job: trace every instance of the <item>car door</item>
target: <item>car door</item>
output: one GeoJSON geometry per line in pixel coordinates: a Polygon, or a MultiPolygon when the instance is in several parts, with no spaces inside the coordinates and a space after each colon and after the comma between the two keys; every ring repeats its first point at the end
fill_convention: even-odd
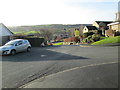
{"type": "Polygon", "coordinates": [[[26,40],[23,40],[23,50],[27,50],[28,46],[28,44],[26,40]]]}
{"type": "Polygon", "coordinates": [[[16,51],[19,52],[23,51],[24,49],[23,41],[21,40],[22,41],[18,41],[15,46],[16,46],[16,51]]]}

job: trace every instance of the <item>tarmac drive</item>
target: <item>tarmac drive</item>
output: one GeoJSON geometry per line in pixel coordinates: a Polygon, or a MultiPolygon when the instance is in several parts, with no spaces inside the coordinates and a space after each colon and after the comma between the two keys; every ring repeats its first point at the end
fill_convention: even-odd
{"type": "Polygon", "coordinates": [[[36,48],[32,48],[32,51],[28,53],[27,52],[19,53],[14,56],[3,56],[2,63],[2,87],[5,88],[14,88],[19,87],[23,85],[27,85],[31,87],[34,83],[32,82],[42,78],[39,78],[44,76],[47,78],[42,82],[38,84],[40,84],[38,88],[47,87],[72,87],[81,87],[79,88],[86,87],[99,87],[103,88],[106,87],[110,88],[119,86],[118,85],[118,58],[118,46],[110,47],[89,47],[71,46],[59,46],[55,47],[36,48]],[[81,69],[79,68],[72,70],[70,70],[77,67],[81,67],[98,64],[102,64],[105,63],[104,65],[99,65],[91,67],[86,67],[81,69]],[[55,74],[59,72],[64,72],[64,73],[57,74],[55,74]],[[50,82],[50,86],[49,86],[47,82],[50,82]],[[63,71],[69,70],[68,71],[67,73],[63,71]],[[48,75],[52,75],[54,76],[50,76],[46,77],[48,75]],[[91,82],[95,82],[97,84],[95,84],[91,82]],[[112,63],[113,64],[108,64],[108,63],[112,63]],[[64,84],[59,84],[62,83],[64,84]]]}
{"type": "Polygon", "coordinates": [[[116,63],[108,63],[110,64],[105,64],[89,66],[87,67],[72,69],[64,72],[60,72],[55,74],[49,75],[45,77],[45,76],[30,83],[25,86],[24,88],[117,88],[118,86],[118,75],[117,71],[119,70],[115,69],[117,70],[114,69],[118,67],[116,63]]]}

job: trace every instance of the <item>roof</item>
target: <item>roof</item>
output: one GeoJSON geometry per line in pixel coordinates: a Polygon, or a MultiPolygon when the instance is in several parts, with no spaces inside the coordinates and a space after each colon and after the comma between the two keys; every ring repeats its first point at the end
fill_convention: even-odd
{"type": "Polygon", "coordinates": [[[106,24],[106,25],[112,23],[114,21],[94,21],[98,24],[102,22],[106,24]]]}
{"type": "Polygon", "coordinates": [[[98,29],[94,26],[85,26],[89,29],[87,30],[96,30],[98,29]]]}
{"type": "Polygon", "coordinates": [[[108,24],[108,26],[113,25],[120,24],[120,22],[116,22],[108,24]]]}

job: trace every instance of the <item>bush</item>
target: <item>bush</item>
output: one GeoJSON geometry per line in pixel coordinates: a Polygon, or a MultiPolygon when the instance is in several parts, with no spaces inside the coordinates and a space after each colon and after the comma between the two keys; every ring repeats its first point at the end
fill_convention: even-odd
{"type": "Polygon", "coordinates": [[[90,43],[91,41],[92,36],[91,35],[86,38],[84,38],[82,42],[85,43],[90,43]]]}
{"type": "Polygon", "coordinates": [[[98,33],[101,37],[102,35],[102,30],[98,30],[98,33]]]}
{"type": "Polygon", "coordinates": [[[92,37],[92,41],[95,42],[99,40],[100,40],[100,35],[98,34],[93,34],[92,37]]]}
{"type": "Polygon", "coordinates": [[[109,37],[102,37],[104,36],[100,37],[100,41],[101,40],[108,38],[109,37]]]}
{"type": "Polygon", "coordinates": [[[83,37],[84,35],[84,38],[88,38],[87,37],[94,34],[93,32],[86,32],[88,33],[84,33],[83,37]]]}
{"type": "Polygon", "coordinates": [[[90,35],[83,40],[82,42],[85,43],[90,43],[95,42],[99,40],[100,40],[100,35],[98,34],[92,34],[94,35],[90,35]]]}

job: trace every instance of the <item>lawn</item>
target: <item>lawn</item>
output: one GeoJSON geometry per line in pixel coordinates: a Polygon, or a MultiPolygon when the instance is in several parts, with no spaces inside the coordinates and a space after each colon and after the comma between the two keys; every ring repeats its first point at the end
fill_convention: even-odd
{"type": "Polygon", "coordinates": [[[101,45],[113,43],[120,43],[120,36],[115,36],[117,37],[112,37],[106,38],[96,42],[95,42],[90,45],[101,45]]]}
{"type": "Polygon", "coordinates": [[[58,43],[54,43],[52,44],[56,46],[59,45],[63,45],[63,42],[56,42],[58,43]]]}

